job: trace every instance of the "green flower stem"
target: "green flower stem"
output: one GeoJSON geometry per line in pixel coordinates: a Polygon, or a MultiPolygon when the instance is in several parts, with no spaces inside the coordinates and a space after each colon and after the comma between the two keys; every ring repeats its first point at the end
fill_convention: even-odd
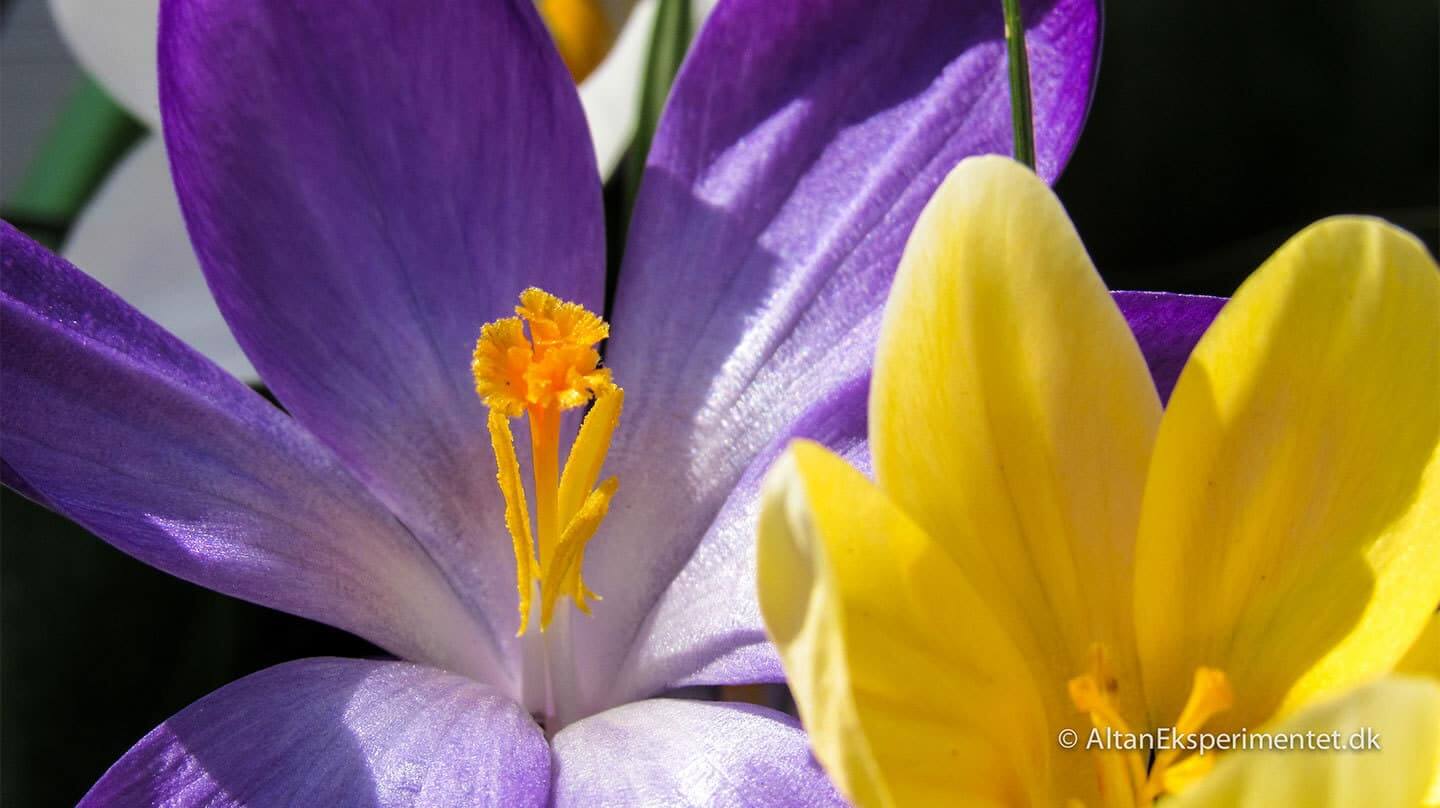
{"type": "Polygon", "coordinates": [[[613,298],[635,201],[658,122],[677,72],[684,58],[692,36],[691,0],[660,0],[652,30],[641,87],[636,132],[623,160],[606,187],[605,196],[607,240],[607,274],[606,311],[612,311],[613,298]]]}
{"type": "Polygon", "coordinates": [[[1025,46],[1023,21],[1020,8],[1020,0],[1002,0],[1004,9],[1005,35],[1007,45],[1015,159],[1034,169],[1035,157],[1028,60],[1025,46]]]}
{"type": "Polygon", "coordinates": [[[655,130],[675,76],[685,56],[692,34],[692,25],[689,0],[661,0],[656,16],[648,53],[640,100],[637,131],[631,150],[637,157],[628,161],[626,168],[628,174],[627,183],[632,191],[637,190],[655,130]]]}

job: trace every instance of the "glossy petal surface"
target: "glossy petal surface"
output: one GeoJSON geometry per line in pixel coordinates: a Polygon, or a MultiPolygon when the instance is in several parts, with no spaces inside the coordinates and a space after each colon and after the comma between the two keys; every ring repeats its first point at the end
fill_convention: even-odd
{"type": "Polygon", "coordinates": [[[1195,666],[1217,666],[1229,674],[1236,705],[1219,719],[1225,727],[1253,726],[1329,691],[1362,682],[1390,669],[1410,647],[1440,602],[1440,271],[1418,240],[1379,220],[1343,218],[1318,222],[1291,239],[1242,286],[1195,348],[1165,413],[1147,483],[1136,561],[1137,632],[1152,720],[1178,714],[1195,666]]]}
{"type": "Polygon", "coordinates": [[[1116,291],[1112,295],[1140,346],[1162,402],[1167,402],[1181,371],[1194,347],[1226,302],[1225,298],[1160,292],[1116,291]]]}
{"type": "MultiPolygon", "coordinates": [[[[871,462],[866,436],[869,377],[868,373],[839,388],[829,399],[817,403],[754,460],[730,495],[693,556],[666,589],[639,634],[618,680],[627,685],[617,698],[639,697],[670,687],[780,680],[779,661],[764,634],[748,575],[755,563],[753,532],[758,515],[761,481],[786,444],[795,437],[816,440],[868,474],[871,462]]],[[[1225,299],[1151,292],[1113,292],[1114,297],[1140,345],[1157,388],[1166,396],[1191,350],[1225,299]]]]}
{"type": "Polygon", "coordinates": [[[592,716],[562,730],[553,740],[555,764],[553,803],[556,807],[646,805],[738,808],[751,805],[813,807],[843,805],[810,753],[805,735],[791,717],[763,708],[747,705],[656,699],[627,704],[592,716]]]}
{"type": "Polygon", "coordinates": [[[154,729],[114,765],[82,800],[81,806],[219,806],[324,805],[384,808],[487,806],[545,806],[551,757],[542,732],[516,703],[473,680],[408,663],[316,658],[282,664],[241,679],[197,701],[154,729]]]}
{"type": "Polygon", "coordinates": [[[167,0],[162,9],[160,57],[166,140],[188,229],[221,310],[263,378],[291,413],[331,447],[421,540],[475,612],[492,624],[495,645],[510,653],[516,626],[514,568],[484,426],[486,413],[474,391],[468,362],[481,324],[510,312],[520,291],[531,285],[598,309],[603,281],[603,239],[598,176],[575,89],[529,0],[303,4],[230,0],[167,0]]]}
{"type": "Polygon", "coordinates": [[[1007,158],[983,157],[961,163],[927,207],[911,237],[885,312],[870,400],[871,445],[879,484],[962,568],[1036,669],[1040,687],[1053,692],[1051,721],[1064,726],[1078,718],[1064,693],[1067,680],[1089,669],[1092,644],[1103,643],[1121,688],[1117,697],[1125,714],[1136,715],[1144,708],[1134,656],[1131,585],[1133,545],[1146,469],[1160,412],[1155,386],[1135,340],[1054,194],[1028,170],[1007,158]]]}
{"type": "Polygon", "coordinates": [[[123,551],[169,573],[224,593],[345,628],[403,656],[501,679],[500,671],[483,644],[483,628],[473,621],[422,549],[322,446],[272,405],[189,349],[67,263],[0,222],[0,321],[6,353],[0,376],[6,403],[0,410],[0,441],[5,483],[83,525],[123,551]]]}
{"type": "Polygon", "coordinates": [[[699,547],[665,591],[636,639],[618,681],[626,685],[616,699],[638,698],[670,688],[701,684],[729,684],[784,681],[779,661],[762,625],[753,576],[756,560],[755,531],[760,509],[760,493],[764,477],[791,439],[807,439],[820,442],[857,467],[869,470],[870,459],[865,437],[869,377],[867,373],[842,387],[826,400],[817,403],[790,427],[786,434],[758,456],[732,492],[699,547]]]}
{"type": "MultiPolygon", "coordinates": [[[[760,600],[768,627],[784,659],[790,685],[818,756],[846,795],[863,806],[1046,803],[1050,785],[1043,778],[1053,748],[1044,695],[992,607],[943,549],[879,489],[843,461],[816,444],[799,441],[788,450],[767,481],[758,539],[760,600]]],[[[1080,772],[1074,784],[1059,794],[1082,797],[1088,791],[1089,772],[1080,772]]]]}
{"type": "MultiPolygon", "coordinates": [[[[677,81],[652,148],[616,296],[608,361],[631,395],[612,459],[623,484],[645,497],[620,497],[588,560],[587,579],[607,600],[580,643],[595,668],[588,687],[600,702],[627,647],[663,589],[687,562],[751,461],[810,407],[863,373],[870,360],[880,309],[905,238],[926,200],[955,162],[974,153],[1010,151],[1010,129],[1000,7],[991,2],[911,2],[877,26],[875,4],[861,0],[785,3],[741,0],[720,5],[705,24],[677,81]]],[[[1098,10],[1090,0],[1062,0],[1028,5],[1042,174],[1053,179],[1074,145],[1087,108],[1098,43],[1098,10]]]]}

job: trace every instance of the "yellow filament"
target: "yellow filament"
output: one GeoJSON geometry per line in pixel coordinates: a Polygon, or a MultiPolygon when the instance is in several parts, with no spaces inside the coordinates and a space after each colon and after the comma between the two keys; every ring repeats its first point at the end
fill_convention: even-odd
{"type": "Polygon", "coordinates": [[[559,448],[560,412],[552,408],[534,408],[529,411],[536,509],[536,524],[539,557],[543,559],[552,554],[559,539],[560,529],[558,512],[559,448]]]}
{"type": "Polygon", "coordinates": [[[505,502],[505,524],[512,538],[516,560],[517,586],[520,620],[519,634],[523,634],[527,626],[531,604],[532,580],[540,574],[533,560],[535,551],[531,533],[528,509],[508,418],[500,411],[492,410],[488,418],[488,425],[497,462],[497,477],[505,502]]]}
{"type": "Polygon", "coordinates": [[[622,410],[624,395],[619,387],[598,393],[594,405],[586,415],[569,455],[559,486],[558,509],[561,523],[567,524],[579,510],[585,498],[598,481],[607,450],[622,410]]]}
{"type": "MultiPolygon", "coordinates": [[[[1175,725],[1177,737],[1198,733],[1210,719],[1233,706],[1233,694],[1226,675],[1220,670],[1201,666],[1195,671],[1191,691],[1175,725]]],[[[1182,750],[1172,747],[1158,753],[1151,768],[1150,777],[1144,792],[1147,799],[1153,800],[1174,785],[1179,785],[1186,779],[1184,774],[1172,779],[1167,776],[1182,750]]],[[[1190,772],[1197,775],[1204,772],[1190,772]]],[[[1200,756],[1192,756],[1191,761],[1200,756]]]]}
{"type": "Polygon", "coordinates": [[[609,504],[618,486],[618,479],[611,477],[589,495],[561,538],[554,554],[549,557],[542,574],[542,630],[548,628],[557,598],[563,594],[570,595],[579,609],[588,615],[589,609],[584,597],[585,590],[579,579],[580,564],[586,544],[593,536],[607,512],[609,504]]]}
{"type": "Polygon", "coordinates": [[[609,326],[603,319],[576,303],[564,301],[537,288],[531,287],[521,293],[516,313],[530,324],[533,339],[538,350],[560,345],[591,346],[607,338],[609,334],[609,326]]]}
{"type": "Polygon", "coordinates": [[[623,402],[623,391],[614,385],[608,368],[601,368],[595,344],[608,337],[608,324],[578,304],[566,302],[535,288],[522,293],[516,315],[484,325],[471,362],[478,395],[490,410],[488,422],[497,463],[497,478],[506,503],[505,522],[515,553],[521,636],[527,631],[535,581],[540,581],[541,631],[549,627],[558,598],[568,595],[582,612],[589,613],[589,601],[600,599],[582,582],[583,552],[604,518],[619,482],[613,478],[596,487],[623,402]],[[528,415],[534,480],[535,528],[532,538],[529,510],[508,419],[528,415]],[[563,411],[587,405],[595,400],[561,471],[560,433],[563,411]]]}
{"type": "MultiPolygon", "coordinates": [[[[1097,761],[1103,791],[1108,804],[1149,806],[1162,794],[1175,792],[1202,776],[1214,764],[1214,756],[1204,757],[1196,755],[1176,763],[1183,750],[1173,745],[1157,753],[1148,769],[1140,751],[1102,750],[1097,761]]],[[[1114,699],[1118,686],[1102,646],[1096,644],[1092,649],[1091,671],[1067,682],[1070,698],[1077,709],[1088,714],[1094,727],[1129,734],[1131,730],[1120,714],[1114,699]]],[[[1216,668],[1200,667],[1195,671],[1191,693],[1174,726],[1174,734],[1177,739],[1198,732],[1215,716],[1233,705],[1233,694],[1227,676],[1216,668]]]]}
{"type": "MultiPolygon", "coordinates": [[[[1132,731],[1129,724],[1122,718],[1113,698],[1118,689],[1118,683],[1104,647],[1098,643],[1091,646],[1091,669],[1089,673],[1071,679],[1067,684],[1069,695],[1077,709],[1088,714],[1093,725],[1101,729],[1109,729],[1128,734],[1132,731]]],[[[1134,796],[1140,791],[1146,779],[1145,763],[1137,751],[1100,751],[1098,763],[1101,767],[1101,782],[1109,787],[1104,790],[1111,805],[1133,805],[1134,796]]]]}

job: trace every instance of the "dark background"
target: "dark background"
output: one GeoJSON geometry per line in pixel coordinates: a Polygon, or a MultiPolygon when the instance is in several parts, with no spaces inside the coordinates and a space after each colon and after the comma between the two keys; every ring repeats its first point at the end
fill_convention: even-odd
{"type": "Polygon", "coordinates": [[[1431,0],[1360,1],[1174,0],[1164,3],[1110,2],[1098,90],[1081,143],[1056,188],[1111,288],[1179,291],[1227,295],[1286,238],[1315,219],[1342,213],[1378,214],[1416,233],[1436,251],[1440,165],[1440,102],[1437,4],[1431,0]]]}
{"type": "MultiPolygon", "coordinates": [[[[1377,213],[1418,234],[1436,251],[1440,170],[1437,5],[1433,0],[1292,1],[1110,2],[1100,81],[1087,129],[1058,190],[1100,269],[1112,287],[1226,294],[1297,228],[1335,213],[1377,213]]],[[[8,806],[72,804],[135,741],[178,709],[231,680],[281,661],[308,656],[374,654],[368,644],[332,629],[215,594],[151,570],[7,490],[0,502],[0,599],[0,700],[0,802],[8,806]]]]}

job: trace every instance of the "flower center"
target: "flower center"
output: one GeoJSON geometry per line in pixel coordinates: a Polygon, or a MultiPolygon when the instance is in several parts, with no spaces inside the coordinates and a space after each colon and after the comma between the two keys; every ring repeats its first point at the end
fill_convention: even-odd
{"type": "MultiPolygon", "coordinates": [[[[1102,792],[1108,804],[1148,806],[1162,794],[1175,792],[1201,777],[1213,767],[1216,756],[1193,754],[1183,760],[1178,760],[1186,750],[1180,741],[1200,731],[1210,719],[1233,706],[1233,694],[1227,676],[1217,668],[1200,667],[1195,670],[1191,692],[1163,748],[1157,748],[1147,768],[1148,749],[1111,748],[1097,751],[1097,766],[1102,792]]],[[[1088,714],[1096,730],[1133,737],[1133,730],[1120,714],[1115,699],[1119,684],[1108,662],[1104,647],[1096,643],[1091,649],[1092,661],[1090,671],[1068,681],[1069,696],[1077,709],[1088,714]]]]}
{"type": "Polygon", "coordinates": [[[613,476],[596,485],[623,402],[623,391],[613,383],[609,369],[599,367],[600,357],[594,346],[608,337],[608,323],[578,304],[566,302],[532,287],[522,293],[516,315],[484,325],[471,362],[477,392],[489,410],[488,426],[497,463],[497,479],[505,501],[505,521],[515,552],[520,623],[517,636],[525,634],[530,621],[535,588],[540,589],[540,631],[548,629],[559,597],[568,595],[578,609],[589,615],[589,601],[601,599],[586,587],[581,574],[584,551],[607,512],[619,482],[613,476]],[[509,419],[528,415],[532,453],[535,529],[532,537],[530,514],[509,419]],[[594,401],[560,471],[561,412],[589,404],[594,401]]]}

